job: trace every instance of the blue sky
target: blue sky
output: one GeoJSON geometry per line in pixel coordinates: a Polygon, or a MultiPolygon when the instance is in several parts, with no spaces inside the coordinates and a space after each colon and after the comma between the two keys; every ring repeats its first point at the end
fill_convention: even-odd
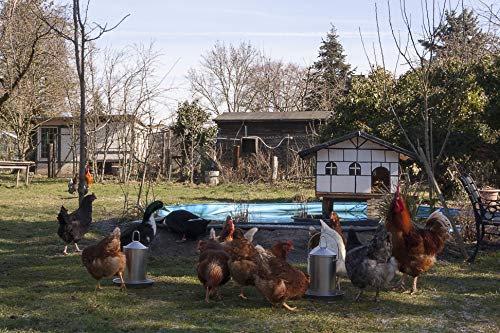
{"type": "MultiPolygon", "coordinates": [[[[238,43],[246,40],[270,57],[307,66],[315,61],[321,41],[330,28],[330,23],[335,25],[349,62],[356,68],[358,73],[366,73],[369,67],[360,39],[358,29],[363,33],[365,44],[371,49],[373,43],[377,43],[376,35],[375,2],[378,2],[380,26],[386,61],[392,68],[397,55],[387,21],[387,1],[340,0],[316,1],[279,0],[275,1],[181,0],[176,1],[164,0],[93,0],[89,12],[92,21],[113,24],[126,14],[131,14],[119,27],[97,42],[99,47],[110,46],[119,48],[136,43],[148,44],[151,40],[155,41],[155,46],[162,54],[161,60],[164,74],[177,61],[165,84],[172,85],[177,88],[171,95],[172,100],[183,99],[190,96],[185,76],[189,68],[198,66],[201,55],[211,48],[217,40],[229,43],[238,43]]],[[[420,0],[407,0],[408,13],[414,15],[416,23],[420,10],[420,0]]],[[[399,17],[399,0],[391,1],[395,17],[399,17]]],[[[396,28],[402,27],[396,19],[396,28]]]]}

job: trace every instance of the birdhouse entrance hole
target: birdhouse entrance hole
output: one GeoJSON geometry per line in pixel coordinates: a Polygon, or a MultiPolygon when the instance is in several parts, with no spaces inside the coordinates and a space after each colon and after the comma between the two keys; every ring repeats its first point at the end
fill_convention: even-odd
{"type": "Polygon", "coordinates": [[[388,169],[384,167],[378,167],[373,170],[372,175],[372,192],[377,193],[379,193],[387,191],[390,187],[390,174],[388,169]]]}

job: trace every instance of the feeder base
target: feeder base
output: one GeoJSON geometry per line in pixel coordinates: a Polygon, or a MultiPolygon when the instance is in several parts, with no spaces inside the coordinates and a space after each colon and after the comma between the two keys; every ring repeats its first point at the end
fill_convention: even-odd
{"type": "MultiPolygon", "coordinates": [[[[153,279],[144,279],[146,280],[135,282],[129,282],[125,281],[125,284],[127,288],[144,288],[149,287],[153,285],[154,281],[153,279]]],[[[114,280],[113,278],[113,283],[116,285],[121,285],[121,283],[120,278],[115,278],[114,280]]]]}
{"type": "Polygon", "coordinates": [[[334,292],[328,293],[321,293],[313,291],[312,291],[308,289],[305,294],[305,297],[310,298],[320,299],[329,300],[342,298],[344,294],[344,292],[339,290],[335,290],[334,292]]]}

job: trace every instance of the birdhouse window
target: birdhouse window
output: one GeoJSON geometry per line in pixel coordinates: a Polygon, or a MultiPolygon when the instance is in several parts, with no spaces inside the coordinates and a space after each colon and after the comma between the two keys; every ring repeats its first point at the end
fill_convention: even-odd
{"type": "Polygon", "coordinates": [[[337,167],[336,163],[332,162],[328,162],[325,167],[325,174],[328,175],[337,175],[337,167]]]}
{"type": "Polygon", "coordinates": [[[349,166],[349,175],[361,175],[361,168],[359,164],[355,162],[349,166]]]}

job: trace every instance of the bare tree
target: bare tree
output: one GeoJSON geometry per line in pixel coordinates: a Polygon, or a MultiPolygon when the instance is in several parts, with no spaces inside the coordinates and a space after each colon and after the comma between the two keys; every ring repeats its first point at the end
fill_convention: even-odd
{"type": "Polygon", "coordinates": [[[256,94],[255,90],[251,89],[250,82],[252,78],[254,65],[257,63],[260,57],[259,51],[254,48],[250,43],[243,42],[236,46],[231,44],[227,46],[223,43],[217,42],[212,49],[206,55],[202,56],[201,68],[197,70],[193,69],[189,70],[188,75],[192,91],[196,97],[200,97],[203,106],[208,110],[218,115],[224,112],[243,112],[252,111],[253,100],[256,94]]]}
{"type": "Polygon", "coordinates": [[[26,75],[38,52],[38,47],[41,42],[50,35],[50,31],[42,20],[34,18],[31,12],[36,6],[42,17],[48,20],[47,13],[51,3],[42,1],[31,0],[29,1],[12,1],[2,0],[0,3],[0,43],[1,47],[0,66],[0,111],[2,106],[9,98],[14,90],[19,84],[24,76],[26,75]]]}
{"type": "MultiPolygon", "coordinates": [[[[24,160],[28,152],[33,149],[31,137],[33,132],[39,125],[37,118],[50,116],[58,113],[63,109],[65,89],[71,84],[71,79],[67,48],[63,40],[49,30],[43,21],[33,14],[33,10],[38,9],[47,17],[48,10],[39,1],[25,1],[21,2],[2,2],[4,15],[0,19],[3,28],[0,40],[0,69],[3,75],[0,81],[4,89],[4,99],[1,103],[0,119],[6,128],[15,133],[17,137],[17,155],[24,160]]],[[[55,19],[61,20],[61,16],[55,19]]]]}
{"type": "Polygon", "coordinates": [[[253,101],[252,111],[277,112],[305,111],[305,101],[309,91],[311,82],[310,69],[301,67],[297,65],[280,61],[275,61],[268,59],[253,66],[251,84],[251,90],[255,92],[254,103],[253,101]]]}
{"type": "Polygon", "coordinates": [[[99,39],[106,33],[113,30],[130,15],[125,16],[115,25],[109,28],[106,23],[104,26],[97,23],[88,23],[88,11],[90,0],[86,2],[83,11],[80,4],[80,0],[73,0],[71,8],[71,12],[68,16],[73,18],[66,21],[72,21],[70,33],[64,26],[55,24],[49,20],[43,19],[48,26],[62,37],[73,45],[74,51],[74,56],[80,91],[80,132],[79,136],[80,140],[79,151],[79,185],[78,189],[80,203],[85,195],[85,167],[86,163],[85,159],[87,146],[86,139],[85,123],[86,109],[86,60],[88,53],[88,48],[89,44],[99,39]]]}

